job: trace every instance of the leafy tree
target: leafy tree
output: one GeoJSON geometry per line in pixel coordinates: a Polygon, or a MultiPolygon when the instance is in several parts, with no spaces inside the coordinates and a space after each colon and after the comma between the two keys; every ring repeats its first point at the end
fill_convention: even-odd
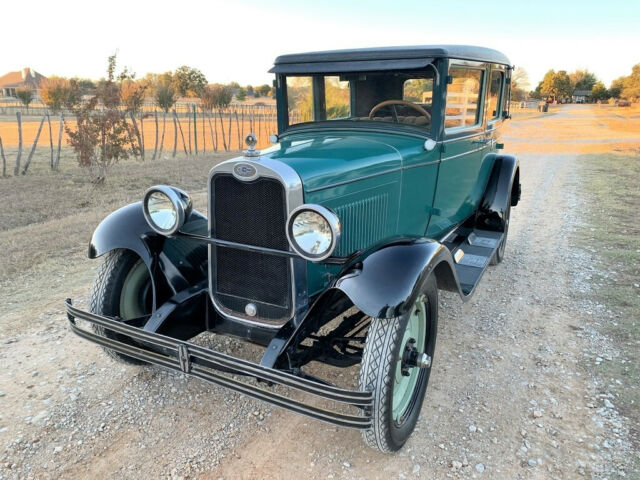
{"type": "Polygon", "coordinates": [[[68,79],[52,76],[42,81],[40,95],[42,100],[45,104],[52,112],[57,113],[68,103],[71,92],[71,83],[68,79]]]}
{"type": "Polygon", "coordinates": [[[271,89],[272,87],[267,84],[264,84],[262,85],[256,89],[262,96],[266,96],[270,94],[271,93],[271,89]]]}
{"type": "Polygon", "coordinates": [[[556,92],[557,97],[563,98],[570,97],[573,92],[573,86],[571,80],[566,71],[561,70],[557,72],[554,78],[554,87],[557,93],[556,92]]]}
{"type": "Polygon", "coordinates": [[[76,118],[75,128],[65,122],[65,130],[69,138],[69,142],[76,153],[79,164],[87,170],[93,182],[99,184],[103,183],[110,167],[120,160],[139,153],[139,148],[133,141],[133,130],[126,120],[126,112],[121,111],[119,107],[121,100],[121,87],[115,77],[116,56],[112,55],[108,60],[107,79],[100,82],[94,95],[85,102],[79,93],[80,87],[77,81],[71,81],[72,91],[70,98],[72,102],[69,106],[76,118]],[[95,109],[99,104],[101,109],[95,109]]]}
{"type": "Polygon", "coordinates": [[[79,89],[79,93],[82,95],[87,95],[95,93],[97,86],[95,82],[89,79],[83,78],[75,78],[76,83],[79,89]]]}
{"type": "Polygon", "coordinates": [[[25,86],[23,87],[18,87],[16,91],[16,96],[27,109],[28,111],[29,104],[33,101],[34,95],[34,91],[30,88],[25,86]]]}
{"type": "Polygon", "coordinates": [[[627,77],[622,76],[617,79],[613,80],[609,89],[609,93],[612,98],[620,98],[624,84],[624,79],[627,77]]]}
{"type": "Polygon", "coordinates": [[[549,97],[555,95],[554,85],[553,81],[556,74],[555,70],[549,70],[545,75],[542,80],[538,86],[541,95],[549,97]]]}
{"type": "Polygon", "coordinates": [[[540,91],[543,96],[552,97],[555,99],[564,98],[571,96],[573,92],[573,87],[570,78],[564,70],[556,72],[553,70],[549,70],[544,77],[541,86],[540,91]]]}
{"type": "Polygon", "coordinates": [[[154,95],[154,99],[156,104],[166,113],[174,106],[177,100],[176,93],[174,89],[169,85],[158,85],[155,90],[154,95]]]}
{"type": "Polygon", "coordinates": [[[145,82],[136,81],[130,78],[126,78],[121,81],[120,90],[121,88],[120,95],[122,104],[126,107],[127,111],[137,115],[143,104],[148,86],[145,82]]]}
{"type": "Polygon", "coordinates": [[[228,107],[232,100],[233,96],[232,90],[228,86],[217,84],[209,88],[212,93],[213,99],[213,106],[216,108],[223,109],[228,107]]]}
{"type": "Polygon", "coordinates": [[[197,69],[186,66],[182,66],[175,71],[172,76],[173,86],[180,96],[198,97],[206,86],[207,84],[207,80],[203,73],[197,69]]]}
{"type": "Polygon", "coordinates": [[[229,83],[229,87],[233,88],[234,89],[240,89],[241,87],[239,83],[234,81],[229,83]]]}
{"type": "Polygon", "coordinates": [[[239,87],[235,96],[238,101],[242,101],[246,100],[247,96],[245,88],[239,87]]]}
{"type": "MultiPolygon", "coordinates": [[[[201,102],[201,108],[205,111],[211,112],[214,108],[218,110],[218,116],[220,124],[224,149],[228,152],[228,146],[226,138],[222,115],[222,110],[228,107],[232,101],[233,95],[232,89],[228,86],[217,84],[212,86],[206,86],[203,90],[200,96],[201,102]]],[[[212,131],[212,136],[214,147],[217,151],[217,133],[214,134],[210,123],[210,128],[212,131]]]]}
{"type": "Polygon", "coordinates": [[[586,69],[582,70],[579,69],[569,75],[572,83],[575,90],[592,90],[595,85],[597,81],[596,75],[586,69]]]}
{"type": "Polygon", "coordinates": [[[592,100],[597,101],[603,101],[608,99],[610,95],[605,86],[601,81],[596,82],[591,90],[591,94],[590,95],[592,100]]]}
{"type": "Polygon", "coordinates": [[[637,64],[632,67],[632,74],[624,78],[622,91],[621,93],[622,97],[633,101],[634,100],[640,99],[640,64],[637,64]]]}
{"type": "Polygon", "coordinates": [[[529,96],[534,99],[542,99],[543,97],[541,91],[542,86],[543,82],[542,81],[537,85],[536,89],[530,92],[529,91],[529,96]]]}

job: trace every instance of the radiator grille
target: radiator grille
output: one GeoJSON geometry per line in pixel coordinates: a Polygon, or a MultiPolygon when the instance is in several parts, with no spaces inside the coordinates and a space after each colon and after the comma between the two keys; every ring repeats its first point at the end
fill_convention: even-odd
{"type": "MultiPolygon", "coordinates": [[[[211,186],[212,204],[212,235],[218,239],[288,251],[288,243],[285,233],[287,214],[284,188],[280,182],[274,179],[262,177],[250,182],[243,182],[228,174],[218,174],[213,177],[211,186]]],[[[291,302],[291,276],[289,260],[283,257],[225,247],[215,246],[212,257],[213,293],[219,304],[232,313],[243,315],[246,304],[252,302],[258,306],[257,317],[273,321],[289,318],[291,302]]]]}

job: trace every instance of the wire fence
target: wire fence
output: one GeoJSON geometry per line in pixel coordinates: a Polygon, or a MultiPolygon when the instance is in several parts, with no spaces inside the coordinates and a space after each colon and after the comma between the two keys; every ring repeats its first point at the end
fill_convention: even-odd
{"type": "MultiPolygon", "coordinates": [[[[255,133],[259,139],[258,147],[266,147],[270,135],[277,132],[277,117],[275,105],[239,105],[233,104],[226,108],[209,111],[202,111],[194,104],[180,104],[168,112],[144,108],[134,115],[126,114],[127,121],[140,133],[139,143],[144,157],[151,150],[153,155],[182,152],[192,156],[211,152],[240,150],[245,147],[244,138],[249,133],[255,133]]],[[[52,137],[55,144],[62,126],[61,136],[63,145],[67,145],[67,134],[63,125],[74,131],[75,125],[75,116],[69,112],[61,112],[64,119],[64,125],[60,119],[60,114],[48,114],[47,109],[38,107],[26,109],[22,107],[13,112],[0,117],[0,136],[5,148],[30,145],[36,139],[40,124],[46,119],[45,125],[52,124],[51,131],[46,127],[44,134],[40,135],[39,142],[48,144],[52,137]]]]}

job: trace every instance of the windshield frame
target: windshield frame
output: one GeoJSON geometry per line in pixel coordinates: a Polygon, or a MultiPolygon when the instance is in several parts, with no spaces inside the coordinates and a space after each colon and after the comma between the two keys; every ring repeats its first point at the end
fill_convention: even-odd
{"type": "MultiPolygon", "coordinates": [[[[351,117],[347,118],[324,120],[315,120],[293,124],[289,124],[289,114],[287,88],[287,78],[294,77],[305,77],[318,78],[324,80],[325,77],[346,77],[354,74],[354,72],[335,73],[337,72],[316,73],[276,74],[276,99],[277,103],[279,136],[294,131],[309,131],[316,128],[325,129],[364,129],[370,131],[378,131],[404,133],[419,137],[435,138],[438,134],[440,129],[438,124],[440,116],[438,112],[440,101],[441,84],[439,71],[435,62],[422,69],[398,70],[393,72],[387,71],[357,72],[357,74],[369,74],[374,75],[396,73],[409,75],[416,75],[416,78],[433,78],[433,83],[431,101],[431,120],[428,125],[413,125],[391,121],[369,120],[351,117]]],[[[351,102],[350,109],[353,113],[353,91],[351,89],[351,102]]],[[[318,99],[313,97],[314,108],[317,107],[318,99]]]]}

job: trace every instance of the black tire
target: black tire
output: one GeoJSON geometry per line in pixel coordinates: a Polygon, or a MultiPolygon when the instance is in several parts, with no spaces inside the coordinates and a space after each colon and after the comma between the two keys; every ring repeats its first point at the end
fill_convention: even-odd
{"type": "MultiPolygon", "coordinates": [[[[372,411],[372,428],[363,431],[363,437],[366,445],[385,453],[397,451],[403,446],[413,431],[418,420],[429,378],[431,368],[421,368],[407,407],[398,423],[393,417],[393,397],[398,361],[405,347],[402,343],[410,315],[407,314],[401,317],[391,319],[373,318],[368,331],[361,366],[359,385],[360,389],[374,392],[374,401],[372,411]]],[[[432,275],[427,281],[423,294],[426,321],[424,353],[433,358],[437,333],[438,297],[435,279],[432,275]]]]}
{"type": "Polygon", "coordinates": [[[511,204],[507,208],[505,215],[505,221],[504,234],[500,244],[493,256],[491,257],[490,264],[492,265],[496,265],[502,262],[504,258],[505,251],[507,240],[510,220],[510,216],[511,204]]]}
{"type": "MultiPolygon", "coordinates": [[[[91,312],[112,317],[128,318],[121,311],[121,298],[124,293],[123,288],[129,275],[140,267],[141,259],[130,250],[118,249],[106,254],[93,282],[89,302],[91,312]]],[[[149,300],[150,290],[150,276],[147,283],[139,291],[127,293],[139,296],[141,304],[139,308],[147,313],[151,311],[149,300]]],[[[134,345],[134,343],[122,335],[113,332],[96,325],[91,325],[94,332],[102,336],[134,345]]],[[[105,347],[105,352],[113,358],[121,362],[132,365],[146,365],[146,362],[116,352],[105,347]]]]}

